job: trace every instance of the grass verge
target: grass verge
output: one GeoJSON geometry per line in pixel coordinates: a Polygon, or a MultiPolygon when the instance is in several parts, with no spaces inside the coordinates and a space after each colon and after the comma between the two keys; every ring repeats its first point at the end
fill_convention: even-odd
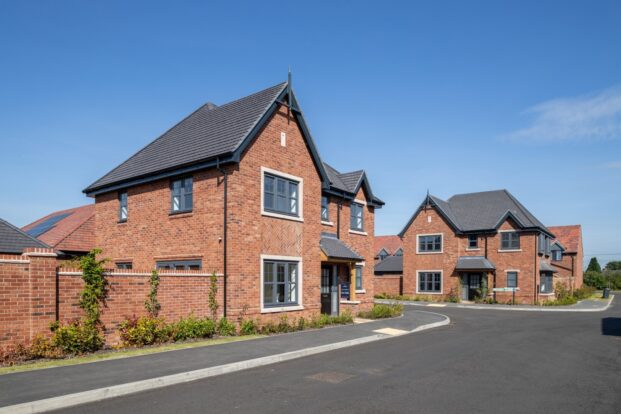
{"type": "Polygon", "coordinates": [[[149,347],[113,350],[108,350],[87,355],[55,360],[34,360],[36,361],[5,367],[0,367],[0,375],[25,371],[73,365],[138,356],[183,349],[202,347],[249,340],[265,337],[267,335],[249,335],[245,336],[226,337],[197,341],[173,343],[149,347]]]}

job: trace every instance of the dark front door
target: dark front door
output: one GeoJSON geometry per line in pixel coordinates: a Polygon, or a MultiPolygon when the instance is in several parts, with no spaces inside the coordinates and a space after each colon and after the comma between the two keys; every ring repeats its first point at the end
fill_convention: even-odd
{"type": "Polygon", "coordinates": [[[481,279],[482,277],[480,273],[466,273],[462,274],[461,287],[461,299],[467,301],[471,301],[476,299],[480,296],[481,292],[481,279]]]}
{"type": "Polygon", "coordinates": [[[321,268],[321,313],[329,315],[338,315],[338,292],[337,279],[333,265],[323,265],[321,268]]]}

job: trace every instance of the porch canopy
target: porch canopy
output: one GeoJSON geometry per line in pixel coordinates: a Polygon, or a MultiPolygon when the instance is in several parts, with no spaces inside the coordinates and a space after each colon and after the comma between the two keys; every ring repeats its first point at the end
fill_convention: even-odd
{"type": "Polygon", "coordinates": [[[455,270],[460,271],[491,271],[495,270],[495,265],[486,258],[482,256],[462,256],[458,258],[455,270]]]}
{"type": "Polygon", "coordinates": [[[364,258],[354,251],[342,241],[335,236],[337,235],[330,233],[322,233],[320,241],[320,246],[321,250],[328,260],[332,260],[356,262],[364,261],[364,258]]]}
{"type": "Polygon", "coordinates": [[[558,273],[558,270],[557,270],[548,263],[544,261],[541,261],[540,264],[540,272],[545,272],[558,273]]]}

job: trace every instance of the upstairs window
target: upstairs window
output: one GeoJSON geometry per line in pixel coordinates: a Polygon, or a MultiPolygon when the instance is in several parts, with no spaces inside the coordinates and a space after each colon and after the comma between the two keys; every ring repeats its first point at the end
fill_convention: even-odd
{"type": "Polygon", "coordinates": [[[520,236],[518,232],[501,232],[501,250],[520,250],[520,236]]]}
{"type": "Polygon", "coordinates": [[[172,270],[201,270],[202,266],[201,260],[177,260],[173,261],[159,261],[155,264],[157,269],[172,270]]]}
{"type": "Polygon", "coordinates": [[[117,262],[116,264],[116,268],[120,270],[131,270],[133,267],[132,262],[117,262]]]}
{"type": "Polygon", "coordinates": [[[389,254],[385,251],[387,250],[382,249],[378,255],[378,256],[380,260],[384,260],[389,254]]]}
{"type": "Polygon", "coordinates": [[[322,196],[321,201],[321,220],[325,222],[329,222],[329,211],[328,204],[329,204],[327,196],[322,196]]]}
{"type": "Polygon", "coordinates": [[[476,235],[469,235],[468,238],[468,248],[471,249],[477,249],[478,247],[478,236],[476,235]]]}
{"type": "Polygon", "coordinates": [[[507,280],[506,287],[515,288],[519,287],[518,286],[518,272],[512,271],[511,272],[507,272],[507,280]]]}
{"type": "Polygon", "coordinates": [[[363,231],[364,224],[363,221],[363,206],[358,203],[352,203],[350,209],[351,210],[350,225],[351,230],[359,231],[363,231]]]}
{"type": "Polygon", "coordinates": [[[127,192],[123,192],[119,193],[119,222],[123,222],[127,221],[128,215],[128,196],[127,192]]]}
{"type": "Polygon", "coordinates": [[[442,251],[442,235],[418,235],[418,253],[438,253],[442,251]]]}
{"type": "Polygon", "coordinates": [[[403,249],[401,248],[399,248],[395,253],[394,255],[397,256],[403,256],[403,249]]]}
{"type": "Polygon", "coordinates": [[[193,205],[193,181],[192,177],[172,181],[171,186],[171,210],[173,213],[186,212],[192,211],[193,205]]]}
{"type": "Polygon", "coordinates": [[[562,250],[558,249],[554,250],[552,250],[552,260],[555,261],[561,261],[562,259],[563,253],[562,255],[562,250]]]}
{"type": "Polygon", "coordinates": [[[266,173],[264,177],[264,210],[299,217],[298,209],[299,203],[299,182],[266,173]]]}

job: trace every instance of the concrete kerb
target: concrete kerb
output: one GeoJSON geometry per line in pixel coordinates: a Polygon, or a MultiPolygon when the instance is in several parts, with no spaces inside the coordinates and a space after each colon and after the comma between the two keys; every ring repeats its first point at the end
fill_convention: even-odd
{"type": "MultiPolygon", "coordinates": [[[[537,307],[531,306],[529,307],[516,305],[516,306],[481,305],[468,305],[449,303],[444,304],[448,307],[453,308],[484,310],[522,311],[537,312],[601,312],[605,311],[610,307],[615,296],[611,295],[605,306],[598,308],[580,308],[558,307],[537,307]]],[[[374,303],[392,304],[397,303],[405,305],[425,307],[430,306],[430,302],[407,301],[403,301],[384,299],[376,299],[374,303]]]]}
{"type": "MultiPolygon", "coordinates": [[[[23,403],[4,407],[0,407],[0,414],[15,414],[38,413],[89,403],[169,386],[203,379],[291,360],[326,352],[391,338],[395,336],[383,334],[376,334],[360,338],[329,344],[268,356],[191,371],[117,385],[23,403]]],[[[445,320],[419,326],[411,330],[408,334],[419,332],[451,324],[448,316],[433,312],[417,311],[440,316],[445,320]]]]}

